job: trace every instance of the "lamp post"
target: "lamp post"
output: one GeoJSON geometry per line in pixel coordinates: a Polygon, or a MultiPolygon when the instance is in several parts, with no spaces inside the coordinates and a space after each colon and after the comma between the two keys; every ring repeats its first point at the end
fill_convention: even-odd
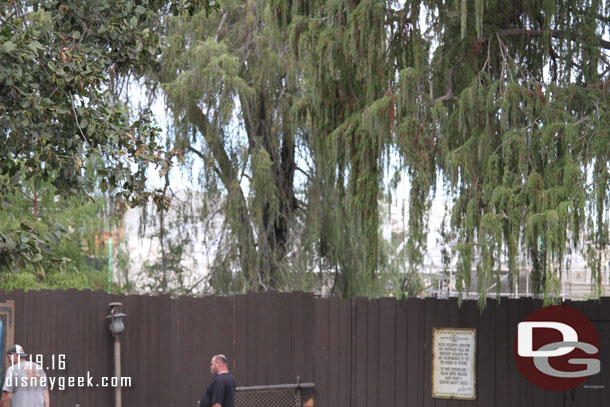
{"type": "Polygon", "coordinates": [[[120,347],[120,335],[124,329],[124,324],[122,318],[127,314],[122,313],[120,309],[123,303],[117,302],[113,302],[109,304],[110,309],[110,313],[106,318],[111,320],[109,328],[114,337],[114,359],[115,375],[118,384],[115,388],[115,407],[122,407],[121,394],[121,370],[120,347]]]}

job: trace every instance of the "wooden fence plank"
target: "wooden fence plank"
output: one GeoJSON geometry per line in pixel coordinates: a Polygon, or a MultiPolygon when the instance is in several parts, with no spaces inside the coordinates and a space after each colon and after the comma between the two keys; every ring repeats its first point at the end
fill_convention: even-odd
{"type": "Polygon", "coordinates": [[[247,301],[248,305],[247,312],[247,325],[248,329],[247,336],[247,362],[248,368],[246,381],[241,383],[242,386],[250,386],[260,384],[258,377],[261,368],[259,361],[258,352],[256,351],[258,344],[258,336],[261,331],[257,319],[257,311],[256,293],[249,292],[247,295],[247,301]]]}
{"type": "Polygon", "coordinates": [[[494,337],[496,343],[494,383],[495,383],[494,405],[498,407],[510,407],[508,395],[509,391],[508,374],[508,364],[513,363],[512,352],[512,342],[508,334],[508,315],[509,303],[506,299],[502,299],[495,309],[495,314],[492,318],[496,319],[494,337]]]}
{"type": "Polygon", "coordinates": [[[423,300],[415,299],[407,299],[408,326],[407,349],[407,358],[409,366],[407,373],[407,406],[423,406],[423,386],[424,380],[421,367],[423,366],[424,349],[423,315],[423,300]]]}
{"type": "MultiPolygon", "coordinates": [[[[449,327],[449,300],[436,300],[436,311],[434,327],[441,328],[449,327]]],[[[448,400],[437,398],[439,399],[434,399],[434,407],[448,407],[448,400]]],[[[432,341],[430,345],[432,346],[432,341]]],[[[432,379],[432,374],[430,379],[432,379]]],[[[432,353],[432,347],[431,351],[432,353]]]]}
{"type": "Polygon", "coordinates": [[[227,358],[229,370],[232,372],[235,358],[235,353],[233,339],[233,317],[234,297],[223,296],[221,297],[216,297],[216,318],[214,335],[217,341],[215,345],[217,347],[215,353],[218,354],[224,354],[227,358]]]}
{"type": "Polygon", "coordinates": [[[315,318],[314,309],[314,296],[310,293],[305,293],[303,296],[303,317],[304,335],[303,352],[306,356],[304,359],[304,363],[303,367],[304,375],[302,378],[304,382],[314,382],[314,360],[313,356],[314,352],[315,318]]]}
{"type": "Polygon", "coordinates": [[[350,343],[350,400],[349,406],[357,406],[357,394],[358,362],[358,342],[359,338],[358,333],[358,314],[357,299],[350,299],[350,312],[351,316],[350,325],[351,336],[350,343]]]}
{"type": "Polygon", "coordinates": [[[305,358],[311,358],[312,354],[307,354],[304,345],[304,337],[312,333],[307,331],[304,326],[303,309],[304,293],[299,292],[289,294],[287,308],[288,315],[291,321],[291,340],[290,353],[291,357],[286,357],[285,363],[291,365],[291,373],[294,378],[298,376],[305,381],[305,375],[304,366],[305,358]]]}
{"type": "Polygon", "coordinates": [[[257,311],[256,318],[256,322],[257,326],[256,333],[258,339],[256,347],[254,350],[257,353],[258,357],[259,372],[257,376],[257,384],[271,383],[270,378],[270,350],[267,345],[270,341],[275,343],[275,339],[269,336],[271,328],[270,326],[273,318],[272,316],[273,310],[272,311],[271,297],[265,293],[260,292],[254,297],[257,302],[256,307],[257,311]]]}
{"type": "Polygon", "coordinates": [[[135,312],[130,312],[130,318],[124,322],[129,321],[130,325],[128,327],[130,334],[137,329],[138,335],[138,346],[135,350],[140,361],[147,361],[139,366],[137,371],[137,375],[139,383],[138,399],[140,403],[147,404],[151,404],[149,389],[150,377],[151,373],[149,369],[150,345],[152,338],[150,338],[149,324],[152,323],[152,316],[151,311],[147,305],[147,298],[144,296],[138,296],[135,304],[136,308],[135,312]]]}
{"type": "MultiPolygon", "coordinates": [[[[96,340],[94,349],[98,349],[100,358],[103,358],[104,362],[103,372],[101,372],[96,376],[98,381],[103,376],[113,376],[114,368],[113,358],[114,352],[114,344],[112,335],[109,329],[109,320],[105,318],[110,313],[109,303],[117,300],[118,298],[110,298],[107,293],[100,291],[96,291],[92,293],[94,301],[93,306],[93,313],[96,323],[97,332],[94,336],[96,340]]],[[[110,405],[114,399],[114,389],[109,387],[105,388],[96,388],[99,398],[95,398],[102,401],[95,404],[97,405],[110,405]]],[[[131,329],[130,335],[136,336],[143,331],[133,329],[133,324],[125,327],[131,329]]],[[[148,377],[151,373],[149,372],[145,375],[142,374],[142,368],[138,376],[142,376],[142,383],[148,383],[148,377]]],[[[125,324],[131,324],[133,319],[126,319],[125,324]]],[[[140,399],[139,402],[150,403],[147,399],[140,399]]],[[[122,335],[128,334],[126,332],[122,335]]]]}
{"type": "Polygon", "coordinates": [[[379,398],[379,406],[390,406],[395,405],[395,396],[396,358],[396,301],[392,298],[382,298],[379,303],[379,328],[378,332],[379,354],[378,362],[379,366],[379,380],[378,384],[379,398]]]}
{"type": "Polygon", "coordinates": [[[266,353],[266,358],[268,363],[266,383],[280,383],[279,370],[279,364],[280,362],[278,353],[280,329],[279,328],[279,315],[278,304],[279,292],[272,291],[267,293],[263,298],[264,298],[266,309],[267,338],[266,345],[268,349],[266,353]]]}
{"type": "Polygon", "coordinates": [[[339,348],[337,353],[338,373],[338,395],[337,406],[350,406],[351,380],[350,381],[351,362],[351,331],[350,327],[351,319],[351,300],[341,300],[339,303],[339,314],[337,330],[339,337],[339,348]]]}
{"type": "Polygon", "coordinates": [[[407,356],[407,339],[408,335],[407,312],[407,304],[406,300],[400,300],[396,302],[396,313],[395,318],[396,324],[395,341],[396,347],[395,358],[396,362],[395,367],[395,406],[405,406],[407,402],[407,374],[409,366],[407,356]]]}
{"type": "Polygon", "coordinates": [[[424,301],[424,349],[423,354],[424,360],[422,366],[423,393],[424,407],[428,407],[435,406],[436,400],[432,398],[431,388],[432,368],[432,332],[434,327],[437,327],[437,312],[436,310],[438,301],[434,298],[426,298],[424,301]]]}
{"type": "Polygon", "coordinates": [[[235,298],[234,313],[233,317],[234,323],[234,336],[233,340],[234,344],[233,372],[237,383],[241,385],[248,382],[248,371],[249,367],[248,362],[248,350],[247,346],[248,334],[248,295],[237,295],[235,298]]]}
{"type": "Polygon", "coordinates": [[[508,383],[508,391],[507,395],[508,405],[513,406],[520,405],[521,383],[525,380],[518,369],[516,363],[514,363],[513,348],[514,339],[517,332],[518,323],[522,321],[519,311],[519,301],[515,299],[507,299],[508,305],[507,343],[506,355],[508,355],[507,366],[507,372],[506,379],[508,383]]]}
{"type": "Polygon", "coordinates": [[[169,405],[168,394],[166,391],[166,387],[169,380],[166,361],[168,356],[165,350],[169,349],[169,335],[165,328],[169,326],[168,316],[164,307],[167,296],[158,296],[160,297],[147,298],[147,302],[146,306],[152,311],[152,320],[149,329],[151,339],[148,353],[149,367],[151,372],[156,372],[151,378],[151,385],[155,388],[150,391],[152,400],[158,400],[159,404],[169,405]]]}
{"type": "Polygon", "coordinates": [[[158,348],[159,355],[159,367],[161,370],[161,387],[160,392],[161,404],[172,406],[172,389],[175,384],[173,381],[174,375],[172,369],[172,357],[168,354],[167,349],[175,349],[175,327],[172,322],[171,305],[172,301],[169,295],[162,295],[159,299],[159,307],[158,309],[160,325],[157,332],[160,337],[158,348]]]}
{"type": "Polygon", "coordinates": [[[290,300],[291,294],[285,293],[281,293],[278,298],[277,308],[278,314],[278,338],[279,342],[278,349],[278,370],[279,382],[284,383],[294,383],[296,378],[291,361],[293,355],[296,357],[292,350],[293,334],[294,327],[292,323],[292,315],[293,311],[290,307],[290,300]]]}
{"type": "Polygon", "coordinates": [[[316,326],[315,324],[314,343],[314,371],[315,395],[316,405],[323,407],[329,407],[329,392],[336,390],[329,388],[328,363],[329,318],[329,303],[328,299],[315,299],[314,304],[316,326]]]}
{"type": "Polygon", "coordinates": [[[356,407],[367,407],[367,392],[369,373],[368,375],[367,352],[368,348],[367,341],[369,301],[365,298],[359,298],[356,300],[357,312],[357,322],[356,329],[357,341],[355,350],[356,356],[356,368],[355,372],[356,378],[356,407]]]}
{"type": "Polygon", "coordinates": [[[367,348],[366,352],[367,362],[367,371],[368,377],[366,390],[367,390],[366,398],[368,406],[378,405],[379,389],[379,339],[378,335],[379,327],[379,300],[370,300],[368,304],[367,334],[367,348]]]}
{"type": "Polygon", "coordinates": [[[197,327],[198,314],[202,311],[195,308],[195,299],[189,298],[179,298],[181,319],[180,334],[181,343],[180,348],[184,351],[184,355],[181,355],[182,369],[179,371],[184,394],[183,400],[190,398],[198,401],[203,394],[203,389],[204,383],[197,380],[195,373],[195,365],[198,363],[195,355],[195,336],[198,334],[197,327]]]}
{"type": "Polygon", "coordinates": [[[198,352],[197,359],[194,366],[194,374],[198,377],[202,384],[202,390],[210,380],[209,369],[211,359],[214,355],[219,354],[222,344],[219,337],[215,333],[217,313],[217,297],[207,295],[199,299],[195,299],[193,306],[199,310],[198,316],[195,320],[196,326],[196,330],[192,338],[194,351],[198,352]]]}
{"type": "Polygon", "coordinates": [[[328,384],[329,393],[327,399],[327,406],[334,406],[338,405],[339,392],[342,390],[339,387],[339,337],[340,333],[338,332],[339,316],[339,297],[332,297],[326,300],[328,304],[328,360],[327,364],[328,384]]]}
{"type": "MultiPolygon", "coordinates": [[[[175,407],[188,404],[184,399],[184,391],[179,395],[173,394],[181,389],[182,384],[180,381],[179,373],[181,370],[180,358],[168,355],[166,363],[168,371],[167,374],[169,377],[169,389],[168,406],[175,407]]],[[[182,351],[181,347],[180,334],[181,315],[179,313],[178,301],[172,299],[168,297],[166,298],[167,316],[167,326],[169,330],[166,334],[169,338],[169,349],[174,349],[182,351]]],[[[190,400],[196,400],[197,396],[193,395],[190,400]]],[[[134,400],[131,405],[136,405],[134,400]]]]}
{"type": "Polygon", "coordinates": [[[495,376],[496,372],[495,366],[496,360],[495,355],[497,351],[496,347],[495,328],[496,321],[495,314],[497,308],[497,304],[495,300],[488,300],[486,309],[481,314],[477,308],[476,311],[478,318],[477,324],[478,328],[477,360],[479,360],[478,366],[479,370],[478,375],[482,382],[477,384],[477,392],[478,404],[480,407],[493,405],[495,400],[496,386],[496,380],[495,376]]]}
{"type": "MultiPolygon", "coordinates": [[[[78,375],[85,374],[90,368],[94,362],[93,357],[94,353],[89,348],[88,336],[89,332],[88,328],[91,303],[88,298],[88,292],[84,291],[77,291],[71,305],[73,309],[72,316],[73,320],[71,325],[72,331],[68,334],[75,339],[73,346],[74,352],[78,357],[78,363],[73,365],[78,375]],[[75,304],[79,305],[74,309],[75,304]]],[[[91,391],[86,392],[76,391],[70,404],[91,405],[91,391]]],[[[47,377],[60,375],[59,364],[60,355],[56,354],[56,361],[54,370],[47,371],[47,377]]],[[[129,397],[132,392],[132,387],[126,390],[126,401],[129,397]]],[[[135,400],[132,394],[131,399],[135,400]]],[[[55,404],[52,400],[51,404],[55,404]]],[[[71,369],[71,366],[66,367],[71,369]]]]}

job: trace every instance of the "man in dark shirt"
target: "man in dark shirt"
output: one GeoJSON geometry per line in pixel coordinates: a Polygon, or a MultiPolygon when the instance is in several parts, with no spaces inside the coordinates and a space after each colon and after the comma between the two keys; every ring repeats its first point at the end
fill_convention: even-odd
{"type": "Polygon", "coordinates": [[[235,381],[228,369],[227,364],[227,358],[223,355],[216,355],[211,358],[210,367],[211,373],[216,376],[208,385],[203,396],[199,401],[199,407],[234,407],[235,381]]]}

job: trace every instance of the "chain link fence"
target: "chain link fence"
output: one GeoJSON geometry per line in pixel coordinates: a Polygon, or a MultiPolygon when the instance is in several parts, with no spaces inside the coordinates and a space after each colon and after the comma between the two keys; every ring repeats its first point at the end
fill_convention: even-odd
{"type": "Polygon", "coordinates": [[[303,407],[303,401],[309,400],[313,395],[314,383],[301,383],[297,382],[296,384],[288,384],[261,386],[241,387],[236,387],[235,402],[235,407],[303,407]]]}

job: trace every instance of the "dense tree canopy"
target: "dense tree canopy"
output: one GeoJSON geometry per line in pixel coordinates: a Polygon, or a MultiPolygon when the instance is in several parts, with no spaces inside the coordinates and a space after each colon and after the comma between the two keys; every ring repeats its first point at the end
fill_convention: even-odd
{"type": "Polygon", "coordinates": [[[452,202],[451,230],[458,240],[454,244],[460,290],[468,286],[475,269],[482,301],[503,267],[508,269],[512,280],[519,279],[519,259],[524,257],[531,266],[535,293],[556,296],[558,275],[566,269],[565,256],[575,250],[586,255],[598,284],[608,242],[608,164],[610,156],[608,93],[608,10],[601,1],[385,1],[224,1],[222,12],[206,20],[201,15],[172,19],[167,26],[169,47],[164,52],[159,76],[176,119],[175,143],[205,163],[204,186],[209,193],[224,196],[226,222],[231,233],[217,259],[215,279],[235,282],[234,274],[249,286],[281,286],[281,273],[318,271],[335,273],[335,291],[347,296],[367,293],[387,263],[379,236],[379,204],[386,180],[384,169],[398,167],[393,180],[407,173],[410,187],[409,228],[402,291],[417,292],[417,276],[425,249],[427,215],[434,192],[440,187],[452,202]]]}
{"type": "MultiPolygon", "coordinates": [[[[79,288],[100,289],[116,291],[123,289],[108,279],[108,248],[105,243],[112,232],[116,232],[120,227],[126,204],[102,196],[91,198],[81,193],[68,197],[59,197],[54,186],[49,183],[43,183],[37,186],[30,182],[21,179],[19,193],[4,196],[5,206],[0,213],[0,230],[9,233],[27,244],[32,241],[32,249],[23,255],[24,261],[6,267],[0,277],[0,288],[5,289],[19,288],[24,289],[46,288],[53,289],[79,288]]],[[[118,235],[114,233],[116,243],[118,235]]]]}
{"type": "MultiPolygon", "coordinates": [[[[446,242],[457,260],[458,289],[465,291],[475,271],[482,306],[489,286],[507,269],[512,283],[518,279],[522,260],[531,266],[534,292],[550,299],[558,293],[559,275],[566,270],[568,253],[584,253],[598,285],[607,260],[610,174],[609,97],[609,7],[601,0],[342,1],[225,0],[219,13],[208,13],[217,3],[192,1],[75,1],[13,1],[0,5],[0,124],[5,135],[0,140],[0,163],[3,186],[0,196],[21,187],[20,182],[51,183],[61,195],[77,189],[93,193],[111,188],[139,204],[149,197],[144,178],[145,165],[152,162],[165,176],[172,154],[178,154],[187,168],[203,168],[197,179],[205,197],[200,209],[203,217],[220,219],[218,246],[209,282],[218,293],[271,288],[310,289],[321,282],[343,296],[419,292],[431,198],[442,190],[452,207],[446,242]],[[131,117],[113,93],[115,78],[144,74],[153,88],[160,86],[175,120],[166,154],[161,152],[150,117],[131,117]],[[380,203],[406,174],[409,187],[408,233],[402,264],[395,264],[380,236],[380,203]],[[83,166],[100,158],[106,165],[88,178],[83,166]],[[396,269],[400,279],[391,288],[383,276],[396,269]]],[[[13,265],[29,244],[15,240],[16,232],[0,231],[2,261],[13,265]]]]}
{"type": "MultiPolygon", "coordinates": [[[[132,74],[141,75],[155,65],[161,47],[160,38],[155,29],[165,14],[214,9],[215,2],[166,1],[144,0],[98,1],[68,0],[36,1],[11,0],[0,3],[0,175],[0,205],[9,211],[15,195],[20,196],[28,184],[38,190],[48,183],[59,196],[73,196],[83,193],[91,195],[109,190],[123,194],[132,205],[144,202],[151,196],[160,205],[167,204],[160,193],[146,190],[144,168],[149,163],[166,170],[170,164],[171,156],[162,152],[157,144],[156,129],[149,113],[144,112],[138,117],[131,116],[126,105],[118,102],[113,91],[114,79],[132,74]]],[[[62,229],[60,225],[45,225],[43,221],[35,230],[24,223],[14,228],[0,230],[0,266],[14,269],[39,260],[58,238],[52,233],[62,229]]]]}

